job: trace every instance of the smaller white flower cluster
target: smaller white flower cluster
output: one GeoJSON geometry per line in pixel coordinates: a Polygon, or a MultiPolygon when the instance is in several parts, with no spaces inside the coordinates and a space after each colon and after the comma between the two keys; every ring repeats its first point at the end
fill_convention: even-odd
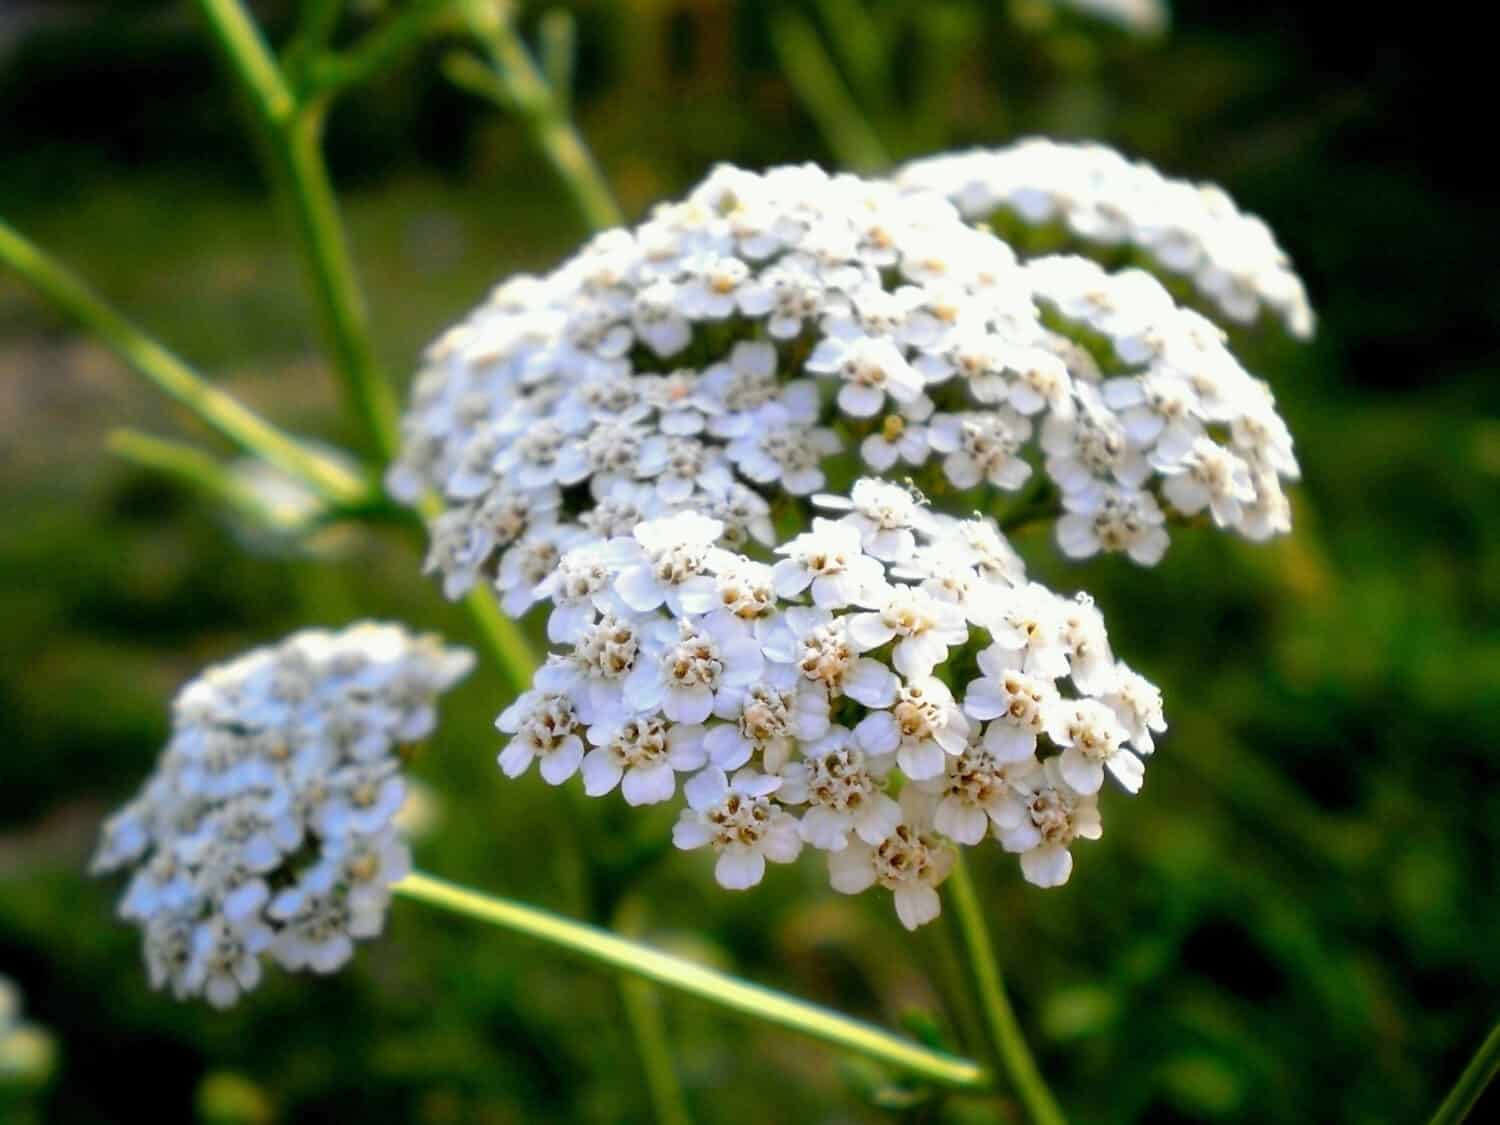
{"type": "Polygon", "coordinates": [[[173,734],[143,790],[105,823],[93,872],[132,871],[119,913],[143,929],[145,958],[153,987],[171,986],[178,999],[202,995],[216,1007],[227,1007],[260,981],[263,955],[291,970],[334,971],[352,956],[354,940],[378,935],[389,903],[389,886],[409,871],[409,853],[393,822],[406,796],[397,747],[426,737],[436,725],[435,699],[470,671],[472,655],[395,626],[363,623],[336,633],[310,629],[207,670],[181,690],[173,704],[173,734]]]}
{"type": "Polygon", "coordinates": [[[1280,320],[1292,337],[1310,338],[1316,322],[1303,284],[1264,220],[1242,211],[1221,187],[1167,177],[1145,161],[1133,161],[1107,146],[1029,138],[1005,147],[941,155],[909,163],[897,175],[901,183],[946,194],[971,220],[988,221],[999,211],[1032,228],[1057,222],[1085,246],[1134,246],[1165,274],[1187,279],[1206,302],[1235,324],[1253,324],[1264,310],[1280,320]]]}
{"type": "Polygon", "coordinates": [[[1097,796],[1108,771],[1129,793],[1139,790],[1154,734],[1165,729],[1159,692],[1111,654],[1101,615],[1086,598],[1067,600],[1026,579],[1022,564],[990,520],[958,520],[929,511],[911,491],[867,478],[846,498],[819,495],[814,504],[834,513],[778,548],[774,565],[718,547],[719,521],[691,512],[646,522],[626,535],[570,550],[537,594],[552,604],[548,632],[560,647],[538,672],[533,687],[503,712],[496,725],[511,737],[498,759],[507,776],[519,776],[536,762],[545,781],[558,786],[579,772],[589,796],[620,790],[632,806],[672,800],[680,774],[691,774],[673,841],[681,848],[712,847],[720,885],[739,890],[760,882],[767,862],[791,862],[805,844],[829,853],[831,884],[847,894],[878,884],[894,892],[897,913],[909,929],[935,918],[954,844],[975,845],[991,834],[1019,857],[1025,878],[1041,886],[1057,886],[1070,876],[1072,840],[1100,835],[1097,796]]]}

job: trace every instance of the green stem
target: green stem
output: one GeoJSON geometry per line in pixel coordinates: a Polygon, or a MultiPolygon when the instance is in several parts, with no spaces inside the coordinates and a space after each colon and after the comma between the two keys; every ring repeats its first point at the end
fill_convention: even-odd
{"type": "Polygon", "coordinates": [[[1500,1070],[1500,1023],[1497,1023],[1491,1030],[1430,1120],[1430,1125],[1457,1125],[1467,1117],[1489,1084],[1500,1070]]]}
{"type": "Polygon", "coordinates": [[[991,1054],[998,1068],[1004,1072],[1034,1125],[1063,1125],[1065,1119],[1032,1057],[1007,996],[979,899],[963,857],[959,855],[945,884],[964,954],[973,978],[979,1004],[990,1042],[991,1054]]]}
{"type": "Polygon", "coordinates": [[[811,23],[793,9],[782,9],[773,16],[770,27],[772,43],[788,81],[813,118],[830,150],[840,163],[858,171],[875,171],[889,166],[890,160],[884,146],[843,81],[811,23]]]}
{"type": "Polygon", "coordinates": [[[726,1009],[797,1032],[887,1064],[939,1086],[978,1090],[990,1088],[990,1074],[975,1062],[926,1047],[865,1022],[654,949],[600,929],[533,907],[470,890],[415,872],[393,886],[396,894],[474,918],[546,943],[612,969],[692,995],[726,1009]]]}
{"type": "Polygon", "coordinates": [[[620,977],[619,984],[622,1003],[644,1075],[656,1125],[691,1125],[691,1119],[680,1084],[677,1078],[664,1022],[659,993],[648,983],[629,977],[620,977]]]}
{"type": "Polygon", "coordinates": [[[393,457],[398,446],[397,407],[392,389],[377,364],[370,341],[366,311],[321,150],[321,132],[327,100],[300,102],[291,90],[259,32],[239,0],[197,0],[216,41],[255,110],[265,136],[276,183],[292,217],[319,312],[323,335],[371,448],[382,465],[393,457]]]}
{"type": "Polygon", "coordinates": [[[445,64],[445,73],[456,83],[516,114],[565,184],[581,216],[591,228],[597,230],[622,225],[624,218],[590,151],[567,114],[564,100],[554,93],[521,40],[507,12],[488,0],[462,0],[464,14],[471,32],[489,57],[491,67],[485,67],[471,56],[457,55],[445,64]]]}
{"type": "Polygon", "coordinates": [[[303,64],[305,77],[301,90],[304,100],[333,96],[382,72],[419,44],[440,26],[439,18],[454,7],[455,0],[411,0],[346,50],[312,57],[303,64]]]}
{"type": "Polygon", "coordinates": [[[221,462],[205,451],[188,443],[167,439],[128,429],[112,431],[107,440],[109,450],[131,463],[181,482],[221,502],[238,507],[244,506],[248,498],[221,462]]]}
{"type": "Polygon", "coordinates": [[[257,455],[308,484],[320,494],[340,504],[358,504],[367,500],[368,488],[355,474],[321,457],[231,396],[213,387],[184,362],[105,303],[77,277],[0,220],[0,262],[11,267],[52,304],[73,319],[135,371],[239,448],[257,455]]]}

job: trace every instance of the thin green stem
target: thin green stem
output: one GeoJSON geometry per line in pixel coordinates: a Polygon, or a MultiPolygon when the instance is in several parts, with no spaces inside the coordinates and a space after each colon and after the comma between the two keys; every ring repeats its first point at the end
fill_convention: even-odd
{"type": "Polygon", "coordinates": [[[237,506],[243,506],[247,499],[243,489],[238,486],[224,464],[207,452],[188,443],[163,438],[129,429],[112,431],[107,440],[107,447],[113,453],[138,466],[181,482],[221,502],[237,506]]]}
{"type": "Polygon", "coordinates": [[[1491,1030],[1430,1120],[1430,1125],[1456,1125],[1465,1120],[1489,1084],[1500,1070],[1500,1021],[1491,1030]]]}
{"type": "Polygon", "coordinates": [[[865,1022],[654,949],[600,929],[537,908],[466,889],[418,872],[393,885],[396,894],[480,920],[543,942],[601,965],[699,998],[765,1023],[782,1027],[887,1064],[939,1086],[978,1090],[990,1088],[990,1077],[985,1068],[972,1061],[926,1047],[865,1022]]]}
{"type": "Polygon", "coordinates": [[[126,364],[239,448],[257,455],[308,484],[321,495],[340,504],[361,504],[369,497],[366,484],[347,469],[321,457],[228,394],[213,387],[183,361],[103,301],[66,268],[0,220],[0,262],[12,268],[52,304],[84,328],[126,364]]]}
{"type": "Polygon", "coordinates": [[[566,111],[566,101],[553,91],[517,33],[509,12],[491,0],[460,0],[469,29],[489,57],[489,68],[471,56],[459,55],[447,60],[444,69],[450,80],[516,114],[566,186],[579,213],[593,230],[622,225],[624,217],[592,155],[566,111]]]}
{"type": "Polygon", "coordinates": [[[656,1125],[691,1125],[691,1118],[677,1078],[664,1022],[660,997],[657,990],[642,980],[621,976],[619,983],[622,1005],[629,1025],[645,1078],[656,1125]]]}
{"type": "Polygon", "coordinates": [[[772,43],[788,81],[813,118],[834,156],[840,163],[859,171],[875,171],[889,166],[890,160],[883,144],[845,84],[812,24],[798,12],[785,7],[773,15],[770,27],[772,43]]]}
{"type": "Polygon", "coordinates": [[[456,0],[410,0],[346,50],[313,56],[303,63],[305,78],[300,90],[304,100],[333,96],[384,71],[442,26],[441,17],[454,9],[456,0]]]}
{"type": "Polygon", "coordinates": [[[959,855],[945,884],[964,955],[973,979],[993,1058],[999,1070],[1004,1072],[1034,1125],[1063,1125],[1065,1119],[1034,1061],[1007,997],[979,898],[963,858],[959,855]]]}
{"type": "Polygon", "coordinates": [[[381,465],[392,459],[398,446],[397,407],[392,389],[378,366],[370,340],[367,314],[320,145],[326,101],[300,102],[291,90],[260,33],[239,0],[198,0],[215,40],[254,107],[264,133],[275,182],[293,220],[326,343],[373,452],[381,465]]]}
{"type": "MultiPolygon", "coordinates": [[[[643,1069],[656,1125],[691,1125],[691,1117],[674,1065],[659,992],[647,983],[632,977],[621,976],[619,982],[622,1004],[643,1069]]],[[[633,898],[625,900],[614,913],[612,929],[626,937],[637,938],[644,920],[644,909],[640,899],[633,898]]]]}

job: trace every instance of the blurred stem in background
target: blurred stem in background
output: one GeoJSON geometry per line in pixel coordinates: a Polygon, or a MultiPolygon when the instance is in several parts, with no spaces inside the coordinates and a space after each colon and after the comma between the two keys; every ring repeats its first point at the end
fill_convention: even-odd
{"type": "Polygon", "coordinates": [[[1456,1125],[1465,1120],[1489,1084],[1500,1070],[1500,1021],[1491,1030],[1430,1120],[1430,1125],[1456,1125]]]}
{"type": "MultiPolygon", "coordinates": [[[[811,22],[793,8],[780,8],[771,18],[770,27],[773,47],[787,79],[813,118],[836,159],[850,169],[865,172],[879,171],[889,166],[891,161],[883,143],[863,113],[811,22]]],[[[862,59],[865,55],[851,45],[850,53],[862,59]]]]}
{"type": "Polygon", "coordinates": [[[1063,1125],[1065,1119],[1032,1057],[1006,994],[981,904],[964,859],[959,853],[945,885],[965,960],[968,965],[988,1036],[991,1053],[998,1069],[1006,1075],[1034,1125],[1063,1125]]]}
{"type": "MultiPolygon", "coordinates": [[[[598,230],[623,224],[623,216],[593,157],[568,114],[568,96],[548,82],[515,30],[508,4],[500,0],[458,0],[469,29],[486,54],[488,63],[461,51],[444,60],[444,72],[452,82],[518,116],[568,190],[579,213],[590,228],[598,230]]],[[[548,71],[555,81],[572,76],[572,38],[554,18],[546,42],[551,45],[547,53],[548,71]]]]}
{"type": "Polygon", "coordinates": [[[300,480],[336,505],[357,506],[369,500],[370,487],[346,468],[318,454],[228,394],[212,386],[191,367],[103,301],[69,271],[0,220],[0,261],[17,272],[54,306],[66,314],[134,370],[244,452],[258,456],[300,480]]]}
{"type": "MultiPolygon", "coordinates": [[[[272,177],[296,227],[310,281],[316,295],[326,344],[336,361],[347,396],[364,429],[366,442],[381,467],[395,455],[399,442],[398,413],[393,390],[378,365],[369,337],[366,307],[348,247],[321,148],[322,129],[328,103],[326,98],[301,99],[290,87],[250,15],[237,0],[197,0],[217,44],[251,103],[270,156],[272,177]]],[[[338,12],[329,12],[330,5],[320,3],[309,10],[331,31],[338,12]]]]}

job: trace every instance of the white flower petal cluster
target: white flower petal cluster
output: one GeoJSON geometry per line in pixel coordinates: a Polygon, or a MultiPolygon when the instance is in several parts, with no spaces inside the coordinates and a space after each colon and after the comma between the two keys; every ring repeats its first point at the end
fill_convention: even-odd
{"type": "Polygon", "coordinates": [[[767,862],[790,863],[805,845],[828,853],[833,888],[851,894],[876,885],[892,891],[899,918],[911,929],[935,917],[955,847],[993,838],[1019,857],[1025,878],[1043,887],[1063,883],[1071,870],[1070,844],[1101,832],[1096,799],[1108,776],[1129,793],[1140,789],[1153,735],[1166,729],[1156,688],[1112,656],[1101,614],[1086,598],[1065,599],[1031,581],[992,521],[934,514],[919,496],[882,480],[862,479],[847,498],[820,495],[817,504],[840,518],[816,517],[766,563],[716,545],[723,528],[692,512],[660,517],[604,542],[574,546],[558,562],[564,578],[549,588],[549,632],[558,643],[528,690],[496,722],[509,739],[498,760],[506,775],[519,777],[535,764],[546,782],[558,786],[578,774],[591,797],[619,789],[633,806],[685,800],[673,837],[679,849],[711,848],[720,885],[740,890],[760,882],[767,862]]]}
{"type": "MultiPolygon", "coordinates": [[[[406,500],[432,488],[447,506],[432,523],[428,564],[455,598],[480,580],[493,583],[513,617],[544,599],[570,598],[576,612],[555,622],[554,640],[563,640],[592,603],[591,576],[609,560],[572,551],[616,539],[641,524],[684,513],[716,521],[718,540],[681,548],[776,546],[772,505],[815,496],[835,479],[880,472],[936,493],[964,492],[963,508],[984,508],[1040,478],[1068,513],[1058,543],[1073,558],[1115,550],[1149,566],[1166,550],[1168,515],[1204,517],[1254,539],[1287,530],[1290,512],[1281,482],[1297,475],[1290,438],[1267,388],[1239,365],[1214,324],[1180,306],[1154,277],[1140,270],[1111,273],[1076,255],[1021,263],[1006,242],[966,222],[940,194],[800,166],[758,174],[722,166],[681,202],[660,205],[640,227],[603,233],[551,275],[513,279],[432,347],[415,387],[390,488],[406,500]]],[[[695,596],[642,567],[631,577],[627,598],[695,596]]],[[[861,541],[880,562],[900,545],[868,512],[858,525],[861,541]]],[[[840,584],[819,575],[812,599],[840,584]]]]}
{"type": "Polygon", "coordinates": [[[287,969],[333,972],[353,955],[353,942],[381,932],[391,885],[409,871],[409,853],[393,822],[406,796],[397,747],[425,738],[436,726],[435,699],[470,671],[472,654],[392,625],[362,623],[338,632],[308,630],[205,671],[181,690],[174,702],[172,736],[141,792],[107,821],[91,868],[96,874],[128,869],[132,876],[120,905],[120,915],[143,929],[145,958],[153,987],[170,986],[179,999],[201,995],[216,1007],[227,1007],[258,983],[266,955],[287,969]]]}
{"type": "Polygon", "coordinates": [[[1185,279],[1218,314],[1237,324],[1252,324],[1264,313],[1277,319],[1294,338],[1310,338],[1316,322],[1303,284],[1264,220],[1242,211],[1222,188],[1168,177],[1144,161],[1133,161],[1105,145],[1029,138],[1005,147],[946,154],[914,161],[898,171],[897,180],[908,186],[943,193],[971,220],[990,221],[998,212],[1030,228],[1056,224],[1087,247],[1128,247],[1140,252],[1165,276],[1185,279]]]}

